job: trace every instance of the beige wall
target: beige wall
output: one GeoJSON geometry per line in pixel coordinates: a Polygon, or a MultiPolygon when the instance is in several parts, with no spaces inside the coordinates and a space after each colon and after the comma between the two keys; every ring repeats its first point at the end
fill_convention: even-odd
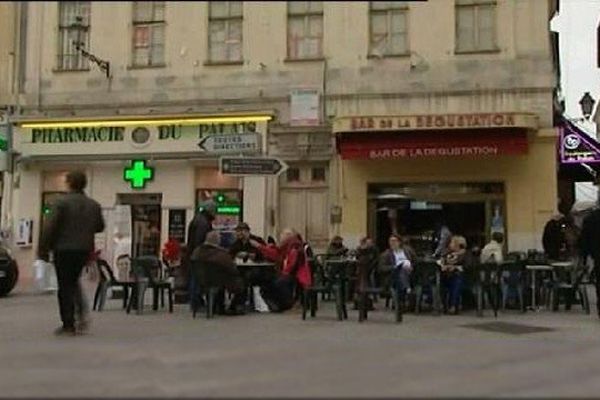
{"type": "Polygon", "coordinates": [[[239,66],[207,66],[207,4],[203,2],[168,2],[166,10],[166,68],[131,69],[131,4],[127,2],[92,2],[91,52],[111,62],[113,77],[109,82],[93,64],[88,72],[56,72],[57,2],[30,3],[27,81],[27,104],[34,107],[40,99],[43,105],[70,111],[92,106],[86,113],[101,112],[93,108],[102,106],[104,115],[126,106],[143,110],[160,107],[210,111],[261,106],[278,108],[280,122],[286,124],[289,118],[288,96],[290,88],[300,86],[321,88],[326,74],[331,115],[345,115],[355,109],[373,108],[388,110],[407,107],[421,111],[469,107],[474,111],[498,106],[517,111],[526,109],[540,112],[545,126],[550,124],[551,103],[547,95],[554,83],[548,34],[548,1],[498,0],[498,53],[454,55],[454,9],[452,0],[409,4],[409,40],[412,57],[368,59],[368,2],[326,2],[324,6],[324,49],[328,73],[324,74],[325,62],[286,62],[286,2],[244,2],[244,64],[239,66]],[[377,93],[390,93],[382,100],[377,93]],[[460,100],[455,97],[460,93],[467,97],[460,100]],[[470,98],[474,91],[480,97],[470,98]]]}
{"type": "Polygon", "coordinates": [[[0,107],[12,103],[13,93],[12,81],[14,76],[15,38],[15,13],[16,7],[14,3],[10,2],[0,2],[0,107]]]}

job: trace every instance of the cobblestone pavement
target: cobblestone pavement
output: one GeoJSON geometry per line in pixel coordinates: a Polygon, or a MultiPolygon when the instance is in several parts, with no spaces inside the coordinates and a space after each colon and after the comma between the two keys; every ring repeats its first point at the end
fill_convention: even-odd
{"type": "Polygon", "coordinates": [[[497,320],[553,329],[537,333],[516,334],[492,332],[462,326],[492,322],[493,316],[478,318],[471,312],[458,316],[406,315],[403,324],[393,324],[391,311],[378,310],[370,314],[368,323],[358,324],[356,311],[350,311],[350,320],[342,322],[335,320],[333,307],[326,303],[316,319],[302,321],[298,309],[282,314],[254,314],[238,317],[218,317],[207,321],[203,315],[194,320],[186,306],[177,305],[174,313],[149,311],[143,315],[128,315],[120,309],[120,300],[108,301],[106,311],[93,314],[92,332],[87,336],[57,338],[51,332],[59,325],[57,305],[54,295],[36,295],[19,292],[0,301],[0,396],[189,397],[257,397],[342,396],[346,397],[487,396],[597,396],[600,392],[600,323],[594,311],[590,317],[576,308],[570,312],[502,313],[497,320]]]}

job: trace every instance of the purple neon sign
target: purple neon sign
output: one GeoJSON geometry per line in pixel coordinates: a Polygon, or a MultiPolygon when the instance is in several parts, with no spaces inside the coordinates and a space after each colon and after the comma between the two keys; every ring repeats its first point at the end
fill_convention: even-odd
{"type": "Polygon", "coordinates": [[[600,163],[600,143],[570,123],[565,121],[560,128],[560,159],[561,163],[566,164],[597,163],[600,163]]]}

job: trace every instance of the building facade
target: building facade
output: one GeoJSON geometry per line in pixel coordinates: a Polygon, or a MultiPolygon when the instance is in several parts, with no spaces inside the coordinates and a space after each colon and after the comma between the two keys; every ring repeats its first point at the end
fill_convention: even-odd
{"type": "Polygon", "coordinates": [[[274,235],[285,226],[294,227],[320,249],[334,233],[344,236],[350,246],[369,233],[382,245],[388,232],[399,230],[419,241],[433,229],[434,220],[450,219],[473,240],[482,241],[492,228],[507,232],[509,249],[519,250],[538,247],[541,229],[556,207],[556,132],[552,125],[553,91],[557,81],[547,23],[554,11],[553,1],[460,0],[427,2],[57,2],[26,3],[19,8],[22,93],[12,116],[15,158],[11,207],[7,219],[21,264],[32,265],[42,222],[56,195],[64,190],[61,181],[67,169],[84,168],[90,181],[89,194],[100,201],[110,226],[98,239],[97,246],[114,259],[115,236],[128,235],[130,254],[155,253],[169,237],[179,237],[203,198],[213,197],[223,201],[218,227],[227,232],[240,219],[246,220],[259,235],[274,235]],[[238,177],[219,174],[219,152],[203,149],[199,142],[226,140],[228,135],[247,135],[257,142],[239,154],[277,156],[290,166],[280,177],[238,177]]]}

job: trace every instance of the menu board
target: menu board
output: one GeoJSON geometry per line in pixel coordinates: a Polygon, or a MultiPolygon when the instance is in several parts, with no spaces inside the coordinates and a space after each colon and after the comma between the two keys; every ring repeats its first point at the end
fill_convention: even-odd
{"type": "Polygon", "coordinates": [[[170,209],[168,217],[168,238],[177,240],[181,243],[185,243],[186,217],[186,209],[170,209]]]}

